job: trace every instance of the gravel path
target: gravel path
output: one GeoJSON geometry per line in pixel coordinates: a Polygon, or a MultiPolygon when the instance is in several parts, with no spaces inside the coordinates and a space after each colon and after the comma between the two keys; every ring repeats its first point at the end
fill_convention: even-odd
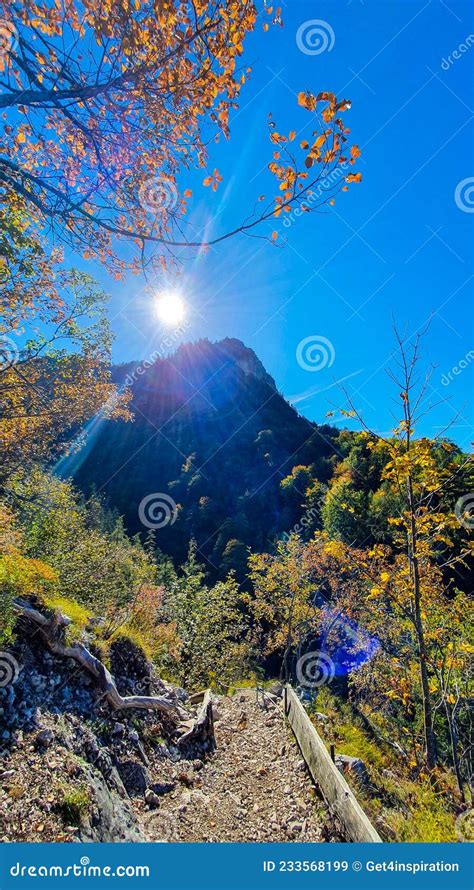
{"type": "Polygon", "coordinates": [[[217,699],[214,711],[217,750],[205,763],[201,761],[181,762],[176,764],[162,763],[154,768],[154,781],[161,783],[163,788],[152,809],[142,802],[137,803],[137,814],[149,841],[237,842],[248,841],[291,841],[320,842],[326,840],[325,825],[329,820],[326,808],[316,794],[313,783],[289,728],[285,723],[281,701],[271,704],[265,709],[255,703],[255,690],[247,690],[242,694],[217,699]]]}

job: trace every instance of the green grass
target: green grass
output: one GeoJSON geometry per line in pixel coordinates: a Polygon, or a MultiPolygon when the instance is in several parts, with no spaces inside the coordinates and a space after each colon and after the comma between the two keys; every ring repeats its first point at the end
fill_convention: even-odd
{"type": "Polygon", "coordinates": [[[414,782],[406,779],[398,778],[392,783],[394,793],[396,793],[408,812],[394,809],[384,813],[384,821],[393,831],[397,840],[404,842],[452,842],[457,840],[455,828],[456,816],[455,812],[449,807],[449,803],[434,790],[427,780],[414,782]]]}
{"type": "Polygon", "coordinates": [[[125,639],[130,641],[140,648],[143,652],[145,656],[149,661],[153,661],[153,650],[149,643],[141,633],[136,629],[125,624],[112,634],[108,641],[109,646],[113,642],[121,639],[125,639]]]}
{"type": "MultiPolygon", "coordinates": [[[[435,789],[427,778],[421,777],[415,780],[409,765],[388,746],[373,740],[353,715],[349,705],[335,696],[330,694],[327,689],[321,689],[316,700],[308,711],[310,715],[316,711],[323,713],[330,718],[330,723],[321,723],[313,716],[313,722],[328,748],[331,743],[335,744],[336,753],[357,757],[364,761],[372,784],[375,790],[373,795],[363,791],[357,784],[353,782],[353,790],[362,807],[384,840],[408,842],[451,842],[457,840],[456,827],[457,810],[456,803],[456,787],[453,774],[449,770],[439,771],[438,782],[439,790],[435,789]]],[[[351,785],[351,778],[346,774],[347,779],[351,785]]]]}
{"type": "Polygon", "coordinates": [[[59,809],[64,820],[68,824],[77,826],[81,825],[89,810],[90,804],[89,792],[86,785],[80,785],[76,787],[70,786],[63,786],[61,789],[61,799],[59,802],[59,809]]]}
{"type": "Polygon", "coordinates": [[[52,610],[58,610],[64,615],[70,618],[72,623],[67,627],[67,635],[69,639],[73,636],[82,633],[85,629],[91,616],[91,612],[74,600],[61,596],[55,596],[53,597],[44,597],[45,605],[52,610]]]}

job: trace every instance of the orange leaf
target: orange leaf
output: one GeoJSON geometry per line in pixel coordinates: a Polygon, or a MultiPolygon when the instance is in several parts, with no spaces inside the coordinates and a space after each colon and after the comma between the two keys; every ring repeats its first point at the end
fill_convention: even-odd
{"type": "Polygon", "coordinates": [[[359,172],[355,174],[348,174],[348,175],[345,179],[346,182],[351,183],[360,183],[362,180],[362,174],[359,172]]]}

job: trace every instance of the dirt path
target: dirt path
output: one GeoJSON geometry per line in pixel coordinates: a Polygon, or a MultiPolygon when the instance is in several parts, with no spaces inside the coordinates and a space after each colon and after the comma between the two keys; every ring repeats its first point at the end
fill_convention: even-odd
{"type": "Polygon", "coordinates": [[[325,840],[323,827],[329,819],[324,805],[316,795],[312,782],[290,730],[285,724],[281,701],[273,703],[265,710],[256,703],[255,690],[246,690],[244,694],[219,698],[214,709],[217,750],[207,762],[198,761],[154,764],[153,772],[159,799],[155,801],[157,808],[150,809],[141,802],[137,814],[149,840],[206,842],[229,841],[294,841],[319,842],[325,840]]]}

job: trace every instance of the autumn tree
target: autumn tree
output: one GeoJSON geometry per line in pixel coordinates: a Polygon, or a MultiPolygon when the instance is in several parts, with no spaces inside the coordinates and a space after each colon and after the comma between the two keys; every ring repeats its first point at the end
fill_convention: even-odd
{"type": "MultiPolygon", "coordinates": [[[[60,297],[54,283],[51,293],[45,291],[32,295],[21,305],[14,303],[5,308],[1,346],[0,381],[0,441],[4,457],[3,476],[26,461],[50,458],[57,454],[61,446],[97,412],[106,417],[127,416],[128,393],[118,393],[110,378],[111,333],[106,314],[107,297],[86,274],[73,271],[59,274],[62,286],[60,297]],[[16,336],[27,327],[29,338],[16,336]]],[[[87,431],[82,430],[83,439],[87,437],[87,431]]]]}
{"type": "MultiPolygon", "coordinates": [[[[246,232],[296,206],[309,212],[332,200],[333,194],[361,177],[348,171],[359,155],[357,145],[346,149],[349,132],[340,116],[351,104],[329,92],[300,92],[298,102],[314,118],[313,136],[296,148],[296,129],[284,134],[270,115],[269,132],[273,153],[268,167],[277,186],[277,195],[258,196],[255,212],[229,230],[200,239],[185,221],[190,194],[185,175],[192,167],[203,170],[203,184],[215,191],[223,177],[210,162],[210,145],[230,136],[230,116],[251,73],[241,62],[245,40],[257,24],[258,10],[251,0],[175,0],[163,4],[150,0],[108,0],[99,4],[89,0],[68,3],[0,0],[0,15],[6,25],[0,62],[0,108],[4,110],[0,140],[0,188],[5,205],[22,201],[34,226],[90,257],[104,261],[119,274],[128,261],[135,268],[170,256],[176,249],[217,242],[239,232],[246,232]],[[130,242],[139,249],[127,262],[119,249],[120,241],[130,242]],[[328,188],[316,188],[328,178],[328,188]]],[[[272,21],[281,24],[280,11],[267,7],[265,30],[272,21]]]]}
{"type": "MultiPolygon", "coordinates": [[[[203,185],[213,194],[223,179],[210,156],[211,146],[230,135],[230,116],[252,71],[241,63],[245,40],[257,24],[259,10],[251,0],[172,0],[164,4],[149,0],[48,2],[0,0],[1,38],[0,57],[0,280],[5,321],[1,350],[4,356],[1,399],[6,401],[6,419],[2,434],[8,448],[13,441],[18,455],[25,456],[35,438],[34,456],[45,456],[54,435],[47,415],[54,414],[59,429],[64,418],[63,406],[70,401],[68,428],[80,424],[114,394],[107,384],[103,351],[96,339],[79,358],[79,309],[68,307],[68,291],[75,289],[62,265],[64,248],[105,264],[117,278],[128,268],[153,276],[185,249],[201,247],[262,226],[262,236],[275,240],[278,217],[296,207],[309,212],[332,200],[335,193],[360,179],[360,173],[349,172],[360,152],[356,145],[349,148],[348,131],[341,118],[351,104],[329,92],[300,92],[297,102],[315,121],[311,139],[296,146],[296,129],[280,132],[271,114],[268,120],[270,144],[268,195],[257,195],[252,212],[228,230],[199,237],[186,216],[192,196],[189,186],[190,170],[201,171],[203,185]],[[31,337],[30,325],[59,325],[64,353],[52,363],[29,348],[17,361],[18,342],[31,337]],[[44,404],[53,389],[54,410],[44,404]],[[76,354],[68,364],[64,355],[68,349],[76,354]],[[37,442],[43,435],[46,446],[42,453],[37,442]]],[[[264,30],[282,23],[280,10],[264,8],[264,30]]]]}
{"type": "Polygon", "coordinates": [[[276,655],[281,663],[280,677],[286,681],[290,679],[292,659],[308,639],[317,632],[320,614],[312,599],[313,585],[310,568],[304,558],[305,548],[297,534],[291,534],[287,541],[278,541],[275,554],[253,554],[249,556],[249,576],[253,586],[253,592],[245,597],[252,617],[256,649],[263,659],[276,655]]]}
{"type": "MultiPolygon", "coordinates": [[[[309,641],[326,653],[347,674],[352,701],[363,709],[363,718],[375,720],[374,730],[406,757],[412,768],[432,774],[438,761],[452,762],[462,797],[469,775],[469,700],[472,693],[467,667],[474,651],[464,575],[472,549],[459,491],[472,491],[472,463],[454,444],[439,436],[436,440],[415,436],[420,415],[427,410],[426,400],[429,378],[418,381],[419,339],[411,349],[399,337],[400,361],[393,378],[402,408],[402,416],[391,436],[383,437],[368,429],[360,416],[363,431],[351,439],[360,461],[350,449],[326,496],[323,512],[326,527],[306,544],[295,534],[273,554],[251,555],[249,562],[254,591],[248,602],[260,634],[260,650],[264,657],[276,652],[286,665],[309,641]],[[376,485],[376,493],[384,504],[390,536],[382,543],[365,530],[357,510],[368,511],[363,496],[368,494],[368,484],[376,485]]],[[[358,416],[351,403],[348,415],[358,416]]]]}
{"type": "Polygon", "coordinates": [[[394,544],[397,551],[405,554],[405,559],[397,557],[395,561],[396,571],[384,572],[385,582],[372,588],[372,597],[382,596],[387,611],[394,604],[411,625],[414,636],[416,658],[419,674],[423,720],[425,758],[427,770],[432,771],[438,761],[433,709],[433,696],[430,682],[435,672],[430,639],[433,629],[429,629],[433,599],[449,593],[450,584],[445,583],[445,569],[465,562],[472,548],[468,541],[454,550],[456,533],[461,525],[453,505],[447,509],[442,502],[444,490],[450,486],[464,468],[472,466],[469,457],[460,465],[456,459],[456,448],[450,443],[441,439],[435,445],[427,438],[416,438],[416,428],[420,418],[429,408],[426,404],[430,373],[419,383],[418,374],[420,336],[416,337],[412,348],[396,333],[399,349],[399,361],[396,370],[390,373],[402,403],[402,417],[390,438],[381,437],[368,428],[352,404],[350,413],[359,417],[368,438],[368,445],[388,458],[382,474],[390,489],[398,496],[399,513],[388,520],[394,530],[394,544]],[[445,554],[441,568],[438,562],[439,550],[445,554]],[[437,459],[437,448],[444,452],[444,461],[437,459]]]}
{"type": "Polygon", "coordinates": [[[54,571],[56,579],[54,591],[57,596],[65,596],[107,618],[113,623],[120,611],[133,612],[136,596],[155,583],[155,571],[153,563],[138,539],[129,539],[118,516],[108,516],[97,498],[92,497],[85,501],[71,483],[63,481],[36,467],[28,473],[18,469],[7,481],[5,497],[14,508],[17,523],[22,535],[22,553],[25,558],[42,560],[54,571]]]}

